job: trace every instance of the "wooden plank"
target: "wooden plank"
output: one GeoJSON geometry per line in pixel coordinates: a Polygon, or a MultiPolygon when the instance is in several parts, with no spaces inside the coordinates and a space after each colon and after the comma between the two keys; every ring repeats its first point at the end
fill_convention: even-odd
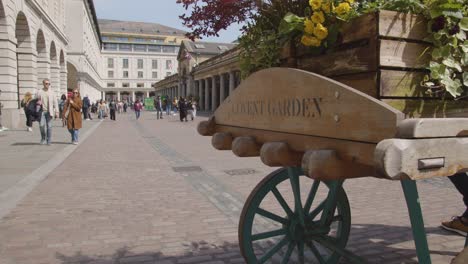
{"type": "Polygon", "coordinates": [[[392,11],[381,10],[378,15],[379,27],[379,36],[386,37],[408,39],[414,40],[418,40],[422,41],[428,35],[427,30],[427,22],[423,16],[419,16],[414,14],[404,13],[400,13],[392,11]]]}
{"type": "Polygon", "coordinates": [[[383,102],[398,110],[402,111],[406,116],[408,118],[433,118],[456,117],[468,117],[468,100],[441,100],[407,99],[382,99],[383,102]]]}
{"type": "Polygon", "coordinates": [[[342,43],[344,44],[353,42],[364,39],[376,39],[378,34],[377,29],[377,13],[371,13],[359,17],[355,19],[349,23],[345,23],[342,27],[341,31],[342,33],[342,43]]]}
{"type": "Polygon", "coordinates": [[[468,135],[468,118],[424,118],[420,119],[414,118],[416,119],[406,119],[399,123],[397,137],[400,138],[426,138],[449,137],[459,137],[468,135]]]}
{"type": "Polygon", "coordinates": [[[435,138],[431,139],[388,139],[381,142],[377,145],[375,153],[375,162],[376,170],[379,176],[396,180],[409,179],[416,180],[429,178],[450,176],[460,172],[464,172],[468,171],[468,161],[466,158],[468,155],[468,138],[435,138]]]}
{"type": "Polygon", "coordinates": [[[393,67],[408,68],[423,69],[427,67],[431,58],[431,51],[428,47],[428,45],[418,43],[414,43],[402,41],[381,39],[379,40],[380,44],[380,67],[393,67]]]}
{"type": "Polygon", "coordinates": [[[281,68],[270,68],[253,74],[244,81],[240,85],[215,112],[215,120],[216,124],[288,133],[376,143],[385,138],[391,138],[395,136],[398,122],[403,119],[403,114],[370,96],[337,82],[319,75],[295,69],[281,68]]]}
{"type": "Polygon", "coordinates": [[[359,45],[360,46],[333,51],[327,54],[318,56],[306,56],[298,58],[297,63],[298,68],[326,76],[330,76],[376,71],[378,64],[376,52],[376,43],[373,39],[367,42],[359,45]]]}
{"type": "Polygon", "coordinates": [[[376,98],[378,97],[377,76],[377,72],[371,72],[367,73],[363,73],[344,75],[334,77],[330,77],[335,80],[351,87],[372,97],[376,98]]]}
{"type": "MultiPolygon", "coordinates": [[[[235,138],[249,136],[255,138],[255,142],[262,145],[269,142],[286,142],[292,151],[304,153],[309,150],[320,149],[331,149],[336,150],[340,157],[346,160],[352,161],[358,164],[373,165],[374,152],[376,144],[372,143],[363,143],[359,142],[336,139],[318,137],[269,131],[232,126],[216,125],[216,131],[230,133],[235,138]]],[[[364,176],[373,176],[371,175],[361,175],[364,176]]]]}
{"type": "Polygon", "coordinates": [[[421,86],[421,82],[426,74],[427,73],[422,72],[395,70],[381,70],[380,75],[380,96],[385,97],[385,96],[392,97],[429,97],[429,94],[426,93],[426,88],[421,86]]]}

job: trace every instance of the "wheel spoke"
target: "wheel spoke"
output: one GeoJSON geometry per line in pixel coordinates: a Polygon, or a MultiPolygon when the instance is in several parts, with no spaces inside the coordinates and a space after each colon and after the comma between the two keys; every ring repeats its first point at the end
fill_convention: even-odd
{"type": "Polygon", "coordinates": [[[288,247],[287,251],[281,262],[281,264],[287,264],[289,261],[291,255],[294,249],[295,245],[293,241],[290,241],[288,247]]]}
{"type": "Polygon", "coordinates": [[[290,218],[293,214],[293,213],[286,201],[285,201],[283,197],[280,193],[276,187],[275,186],[272,190],[273,193],[275,197],[281,206],[290,218]]]}
{"type": "Polygon", "coordinates": [[[323,264],[327,262],[325,261],[320,253],[313,243],[314,242],[310,241],[305,244],[311,249],[311,250],[320,264],[323,264]]]}
{"type": "Polygon", "coordinates": [[[312,218],[310,219],[315,219],[315,218],[324,208],[326,204],[326,201],[327,200],[323,201],[308,215],[312,218]]]}
{"type": "Polygon", "coordinates": [[[304,207],[304,211],[307,213],[309,212],[316,195],[318,188],[320,184],[320,181],[316,180],[315,180],[312,186],[307,199],[304,207]]]}
{"type": "Polygon", "coordinates": [[[301,239],[298,243],[298,253],[299,263],[304,264],[304,241],[302,240],[301,239]]]}
{"type": "Polygon", "coordinates": [[[265,217],[270,219],[276,222],[278,222],[286,225],[288,222],[288,220],[275,214],[268,211],[264,210],[260,208],[258,208],[257,211],[258,214],[265,217]]]}
{"type": "Polygon", "coordinates": [[[287,237],[284,237],[279,243],[269,250],[266,254],[262,256],[258,262],[259,264],[264,263],[280,250],[283,246],[287,244],[289,240],[288,239],[287,237]]]}
{"type": "Polygon", "coordinates": [[[286,229],[280,229],[272,231],[257,234],[253,235],[252,236],[251,240],[254,241],[261,240],[278,236],[283,235],[284,235],[288,232],[287,231],[286,229]]]}
{"type": "Polygon", "coordinates": [[[293,192],[294,196],[295,204],[295,211],[298,215],[300,224],[305,227],[304,212],[304,211],[302,206],[300,188],[299,175],[296,174],[293,168],[289,167],[291,168],[288,168],[288,172],[293,192]]]}

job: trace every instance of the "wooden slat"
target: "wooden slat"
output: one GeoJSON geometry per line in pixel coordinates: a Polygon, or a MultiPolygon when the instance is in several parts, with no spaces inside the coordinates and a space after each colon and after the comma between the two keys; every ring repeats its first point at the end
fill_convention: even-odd
{"type": "Polygon", "coordinates": [[[456,100],[458,101],[448,100],[444,101],[440,100],[409,99],[408,99],[382,99],[383,102],[398,110],[402,111],[406,116],[408,118],[431,118],[454,117],[468,117],[468,101],[464,100],[456,100]]]}
{"type": "Polygon", "coordinates": [[[379,35],[385,37],[400,38],[405,39],[418,40],[422,41],[427,35],[427,21],[423,18],[425,17],[407,13],[400,13],[396,12],[383,10],[379,12],[379,28],[379,35]]]}
{"type": "Polygon", "coordinates": [[[399,70],[381,70],[380,85],[380,96],[385,97],[430,97],[426,92],[426,88],[421,86],[421,82],[426,74],[427,73],[421,72],[407,71],[399,70]]]}
{"type": "Polygon", "coordinates": [[[378,94],[377,79],[377,72],[370,72],[368,73],[363,73],[344,75],[334,77],[330,77],[335,80],[351,87],[372,97],[377,98],[378,94]]]}
{"type": "Polygon", "coordinates": [[[418,43],[414,43],[402,41],[381,39],[380,42],[380,66],[389,67],[397,67],[408,68],[423,69],[427,67],[429,63],[431,56],[431,50],[427,49],[428,45],[418,43]]]}
{"type": "Polygon", "coordinates": [[[410,139],[417,138],[427,138],[450,137],[466,137],[468,134],[468,118],[426,118],[418,119],[407,119],[400,122],[398,129],[397,137],[410,139]]]}
{"type": "MultiPolygon", "coordinates": [[[[318,137],[284,133],[245,128],[221,125],[216,125],[216,132],[225,132],[230,133],[234,138],[249,136],[253,137],[258,144],[262,145],[268,142],[286,142],[293,152],[304,152],[315,149],[332,149],[337,151],[341,157],[347,160],[351,160],[359,164],[373,165],[373,157],[376,144],[370,143],[363,143],[351,141],[325,138],[318,137]]],[[[364,176],[372,176],[370,175],[361,175],[364,176]]]]}
{"type": "Polygon", "coordinates": [[[215,120],[217,125],[226,125],[280,132],[366,142],[377,143],[382,139],[395,137],[397,123],[403,119],[403,115],[379,101],[345,85],[322,76],[295,69],[279,68],[272,68],[254,73],[236,89],[215,112],[215,120]]]}

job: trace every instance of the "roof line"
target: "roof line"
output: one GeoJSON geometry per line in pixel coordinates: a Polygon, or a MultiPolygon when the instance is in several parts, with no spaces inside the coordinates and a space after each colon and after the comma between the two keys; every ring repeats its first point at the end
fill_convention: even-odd
{"type": "MultiPolygon", "coordinates": [[[[102,41],[101,34],[99,26],[96,12],[93,0],[88,0],[93,17],[93,18],[97,31],[100,44],[100,46],[102,46],[102,41]]],[[[103,47],[99,47],[101,48],[103,47]]]]}

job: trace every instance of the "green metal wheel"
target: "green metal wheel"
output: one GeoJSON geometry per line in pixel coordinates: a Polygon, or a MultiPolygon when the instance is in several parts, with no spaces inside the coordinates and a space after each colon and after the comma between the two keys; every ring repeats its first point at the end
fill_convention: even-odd
{"type": "Polygon", "coordinates": [[[349,236],[351,221],[350,209],[348,199],[341,185],[343,181],[320,182],[304,176],[300,168],[282,168],[271,173],[260,182],[252,192],[245,203],[240,219],[239,230],[239,240],[241,252],[247,263],[324,263],[328,264],[337,263],[342,255],[347,255],[345,248],[349,236]]]}

